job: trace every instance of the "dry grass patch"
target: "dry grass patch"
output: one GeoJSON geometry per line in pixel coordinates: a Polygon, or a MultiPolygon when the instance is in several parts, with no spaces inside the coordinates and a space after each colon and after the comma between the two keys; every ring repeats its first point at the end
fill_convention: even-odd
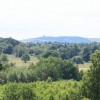
{"type": "Polygon", "coordinates": [[[10,64],[11,62],[16,64],[16,66],[28,66],[33,63],[34,64],[36,64],[38,61],[37,57],[31,56],[30,57],[30,61],[27,61],[27,63],[23,63],[25,62],[20,59],[22,58],[17,58],[13,55],[8,55],[8,59],[10,64]]]}
{"type": "Polygon", "coordinates": [[[89,62],[90,63],[78,64],[79,68],[79,70],[83,70],[84,72],[88,70],[90,67],[91,63],[89,62]]]}

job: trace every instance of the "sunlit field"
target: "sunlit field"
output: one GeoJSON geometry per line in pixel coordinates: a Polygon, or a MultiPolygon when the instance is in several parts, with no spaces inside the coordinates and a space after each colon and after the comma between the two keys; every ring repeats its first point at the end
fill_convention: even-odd
{"type": "MultiPolygon", "coordinates": [[[[8,57],[9,63],[12,63],[10,62],[15,63],[15,66],[18,67],[28,66],[33,63],[34,64],[35,64],[39,61],[37,57],[33,56],[30,56],[30,61],[27,61],[27,63],[23,63],[25,62],[20,59],[22,58],[17,58],[13,55],[7,55],[8,57]]],[[[78,63],[79,69],[79,70],[83,70],[84,72],[88,70],[91,64],[90,61],[89,63],[79,64],[78,63]]]]}
{"type": "Polygon", "coordinates": [[[10,64],[11,62],[16,64],[14,65],[19,67],[20,66],[28,66],[33,63],[34,64],[36,64],[38,61],[37,57],[33,56],[30,56],[30,61],[27,61],[27,63],[23,63],[25,62],[20,59],[22,58],[17,58],[13,55],[8,55],[7,54],[8,58],[10,64]]]}
{"type": "Polygon", "coordinates": [[[79,69],[79,70],[83,70],[84,72],[88,70],[90,68],[91,64],[90,61],[89,63],[79,64],[78,63],[79,69]]]}

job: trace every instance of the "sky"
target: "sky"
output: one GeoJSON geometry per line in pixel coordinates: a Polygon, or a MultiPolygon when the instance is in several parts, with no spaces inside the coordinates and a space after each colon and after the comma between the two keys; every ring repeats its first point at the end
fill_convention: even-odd
{"type": "Polygon", "coordinates": [[[0,0],[0,37],[11,37],[19,40],[23,39],[32,38],[43,36],[77,36],[95,38],[100,38],[100,0],[0,0]]]}

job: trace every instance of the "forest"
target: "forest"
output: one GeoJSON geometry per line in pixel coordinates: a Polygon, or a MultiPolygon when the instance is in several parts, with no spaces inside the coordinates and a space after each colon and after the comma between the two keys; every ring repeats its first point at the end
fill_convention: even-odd
{"type": "Polygon", "coordinates": [[[82,43],[77,43],[57,42],[27,42],[23,42],[16,40],[12,38],[0,38],[0,100],[100,100],[100,43],[98,42],[82,43]],[[85,64],[90,64],[88,68],[87,65],[85,64]],[[84,67],[88,69],[84,70],[84,67]],[[19,61],[21,63],[18,65],[19,61]],[[82,66],[80,69],[80,65],[82,65],[82,66]]]}

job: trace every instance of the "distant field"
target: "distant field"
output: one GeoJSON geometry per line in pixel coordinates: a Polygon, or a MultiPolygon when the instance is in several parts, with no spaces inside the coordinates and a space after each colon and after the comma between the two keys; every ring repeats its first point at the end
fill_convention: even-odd
{"type": "Polygon", "coordinates": [[[39,61],[38,60],[36,57],[32,56],[30,56],[30,61],[27,61],[27,63],[23,63],[25,62],[20,59],[22,58],[17,58],[13,55],[8,55],[7,54],[8,58],[10,64],[11,62],[17,64],[15,65],[20,67],[21,66],[28,66],[32,63],[35,64],[39,61]]]}
{"type": "MultiPolygon", "coordinates": [[[[17,58],[13,55],[7,55],[9,60],[9,63],[11,63],[11,62],[16,64],[16,68],[17,67],[29,66],[31,63],[36,64],[38,61],[37,57],[33,56],[30,56],[31,59],[29,59],[31,60],[26,62],[28,63],[23,63],[25,62],[20,59],[22,58],[17,58]]],[[[82,64],[78,64],[79,68],[79,70],[87,71],[89,68],[91,64],[92,63],[86,63],[82,64]]]]}
{"type": "Polygon", "coordinates": [[[91,63],[89,62],[90,63],[78,64],[79,68],[79,70],[83,70],[84,72],[88,70],[90,67],[91,63]]]}

